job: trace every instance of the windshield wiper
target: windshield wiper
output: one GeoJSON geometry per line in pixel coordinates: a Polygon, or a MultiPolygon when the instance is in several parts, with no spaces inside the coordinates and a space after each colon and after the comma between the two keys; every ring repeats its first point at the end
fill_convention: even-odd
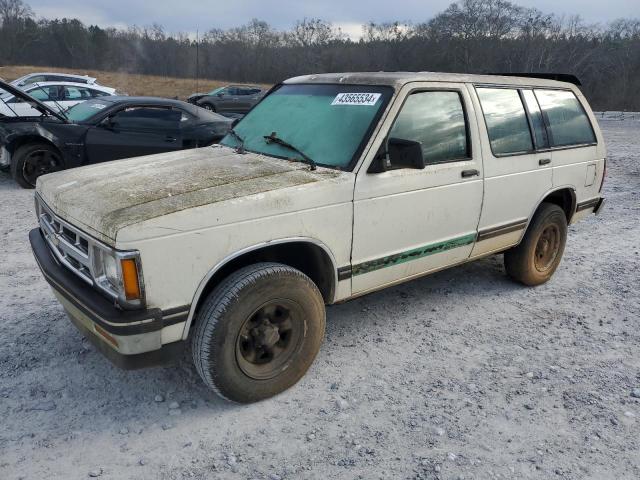
{"type": "Polygon", "coordinates": [[[231,136],[235,138],[238,143],[237,147],[236,148],[236,153],[243,154],[245,153],[244,144],[244,140],[234,129],[230,129],[228,132],[231,136]]]}
{"type": "Polygon", "coordinates": [[[310,170],[316,170],[317,167],[316,162],[309,157],[303,152],[294,146],[282,139],[277,136],[276,132],[273,132],[269,135],[263,136],[267,144],[274,143],[289,149],[299,154],[303,159],[290,158],[289,160],[296,161],[308,164],[310,166],[310,170]]]}

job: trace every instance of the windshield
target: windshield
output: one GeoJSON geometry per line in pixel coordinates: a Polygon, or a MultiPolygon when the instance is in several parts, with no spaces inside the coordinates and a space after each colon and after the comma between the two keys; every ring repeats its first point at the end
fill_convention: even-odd
{"type": "MultiPolygon", "coordinates": [[[[393,93],[392,87],[312,84],[295,84],[281,86],[257,105],[233,129],[244,142],[244,150],[281,158],[304,159],[302,155],[276,142],[270,142],[263,137],[273,135],[294,146],[319,165],[344,169],[352,168],[376,123],[393,93]]],[[[234,147],[239,145],[238,138],[228,134],[222,141],[223,145],[234,147]]]]}
{"type": "Polygon", "coordinates": [[[73,106],[65,112],[68,119],[74,122],[82,122],[87,120],[94,115],[98,113],[108,106],[109,103],[98,100],[94,100],[92,101],[86,101],[73,106]]]}
{"type": "Polygon", "coordinates": [[[208,95],[215,95],[220,92],[224,90],[226,88],[224,87],[219,87],[209,92],[208,95]]]}

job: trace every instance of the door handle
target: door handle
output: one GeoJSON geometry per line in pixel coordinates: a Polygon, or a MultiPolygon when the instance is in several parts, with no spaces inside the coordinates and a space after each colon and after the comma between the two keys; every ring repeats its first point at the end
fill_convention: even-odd
{"type": "Polygon", "coordinates": [[[173,137],[168,135],[168,136],[165,137],[165,141],[171,143],[176,142],[177,138],[173,137]]]}
{"type": "Polygon", "coordinates": [[[461,172],[461,176],[464,178],[472,177],[475,176],[477,176],[481,173],[477,170],[475,169],[471,169],[469,170],[464,170],[461,172]]]}
{"type": "Polygon", "coordinates": [[[542,165],[547,165],[551,163],[551,159],[549,158],[539,159],[539,165],[544,166],[542,165]]]}

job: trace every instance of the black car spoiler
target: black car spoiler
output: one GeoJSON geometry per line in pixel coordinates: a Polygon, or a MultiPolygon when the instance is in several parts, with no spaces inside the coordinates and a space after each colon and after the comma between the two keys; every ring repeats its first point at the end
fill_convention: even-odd
{"type": "Polygon", "coordinates": [[[578,77],[572,74],[560,73],[507,73],[501,72],[499,73],[489,73],[489,75],[494,75],[516,77],[535,78],[552,80],[564,82],[573,84],[577,86],[582,86],[582,82],[580,81],[578,77]]]}
{"type": "Polygon", "coordinates": [[[4,90],[9,93],[21,99],[40,112],[44,115],[48,115],[53,116],[66,123],[69,123],[67,118],[65,116],[49,107],[42,102],[36,99],[20,89],[4,81],[0,81],[0,90],[4,90]]]}

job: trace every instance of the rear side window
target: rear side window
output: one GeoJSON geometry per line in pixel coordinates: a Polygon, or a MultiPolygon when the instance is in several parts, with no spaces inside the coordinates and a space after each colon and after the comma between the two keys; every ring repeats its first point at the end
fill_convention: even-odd
{"type": "Polygon", "coordinates": [[[542,90],[536,89],[535,93],[543,112],[547,119],[550,132],[550,140],[552,146],[565,146],[596,143],[596,139],[590,122],[582,106],[574,94],[570,91],[552,90],[542,90]]]}
{"type": "Polygon", "coordinates": [[[533,145],[526,113],[517,89],[493,88],[477,88],[488,132],[492,150],[495,155],[506,155],[533,151],[533,145]]]}
{"type": "Polygon", "coordinates": [[[451,91],[428,91],[410,94],[400,112],[390,132],[389,137],[406,140],[416,141],[421,144],[425,163],[437,163],[464,159],[470,157],[465,114],[459,93],[451,91]]]}

